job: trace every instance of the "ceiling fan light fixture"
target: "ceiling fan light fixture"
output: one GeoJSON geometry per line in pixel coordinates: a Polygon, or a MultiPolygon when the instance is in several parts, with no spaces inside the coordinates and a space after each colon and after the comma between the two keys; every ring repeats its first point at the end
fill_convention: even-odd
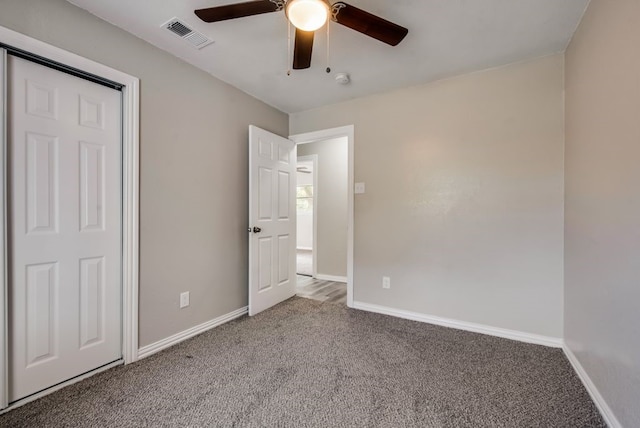
{"type": "Polygon", "coordinates": [[[329,15],[329,6],[327,2],[323,0],[290,0],[286,2],[285,11],[288,20],[297,28],[304,31],[314,31],[322,27],[327,22],[329,15]]]}

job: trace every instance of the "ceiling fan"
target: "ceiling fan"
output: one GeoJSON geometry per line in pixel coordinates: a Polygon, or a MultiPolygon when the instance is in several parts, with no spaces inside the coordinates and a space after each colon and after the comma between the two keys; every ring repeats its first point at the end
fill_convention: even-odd
{"type": "Polygon", "coordinates": [[[305,69],[310,67],[313,47],[314,31],[322,27],[329,19],[340,24],[390,45],[395,46],[401,42],[408,33],[408,29],[341,1],[330,4],[328,0],[256,0],[245,2],[195,10],[195,14],[204,21],[210,23],[266,13],[284,10],[287,18],[296,28],[293,58],[293,69],[305,69]]]}

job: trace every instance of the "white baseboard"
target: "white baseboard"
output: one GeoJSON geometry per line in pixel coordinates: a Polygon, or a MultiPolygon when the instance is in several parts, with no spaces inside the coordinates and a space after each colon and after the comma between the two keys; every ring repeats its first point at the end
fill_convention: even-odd
{"type": "Polygon", "coordinates": [[[340,282],[347,283],[347,277],[345,276],[338,276],[321,274],[317,273],[315,277],[316,279],[321,280],[327,281],[340,282]]]}
{"type": "Polygon", "coordinates": [[[314,249],[310,247],[298,247],[295,249],[300,250],[307,251],[311,251],[314,249]]]}
{"type": "Polygon", "coordinates": [[[613,428],[622,428],[622,426],[615,416],[611,409],[608,405],[587,373],[575,355],[565,342],[562,347],[562,348],[567,358],[591,397],[608,427],[613,428]]]}
{"type": "Polygon", "coordinates": [[[138,359],[142,359],[197,335],[242,316],[248,313],[248,307],[244,307],[201,324],[188,329],[156,342],[138,349],[138,359]]]}
{"type": "Polygon", "coordinates": [[[558,348],[562,348],[562,339],[554,337],[540,335],[479,324],[413,312],[360,302],[354,301],[353,308],[392,316],[446,327],[478,333],[529,343],[558,348]]]}

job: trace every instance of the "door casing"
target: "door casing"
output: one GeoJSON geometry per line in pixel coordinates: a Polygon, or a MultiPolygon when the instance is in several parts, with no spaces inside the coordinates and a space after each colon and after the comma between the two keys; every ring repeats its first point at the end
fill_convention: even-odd
{"type": "MultiPolygon", "coordinates": [[[[123,85],[122,92],[123,103],[122,108],[122,198],[122,334],[123,340],[122,347],[124,364],[138,360],[138,322],[139,206],[139,79],[135,77],[32,38],[4,27],[0,26],[0,47],[10,47],[31,53],[46,59],[123,85]]],[[[6,228],[6,212],[7,208],[6,187],[6,147],[7,143],[6,112],[6,50],[0,48],[0,139],[2,144],[0,170],[0,202],[3,206],[0,210],[0,236],[2,240],[0,260],[0,409],[8,410],[8,356],[7,295],[8,288],[6,266],[7,253],[6,228]]],[[[12,404],[12,408],[33,400],[52,391],[48,390],[12,404]]],[[[76,378],[66,383],[62,383],[59,388],[80,379],[76,378]]]]}
{"type": "MultiPolygon", "coordinates": [[[[347,307],[353,307],[354,295],[353,270],[354,258],[354,125],[345,126],[327,129],[311,132],[292,135],[288,138],[297,144],[312,143],[342,137],[346,137],[348,146],[348,197],[347,206],[348,210],[347,233],[347,307]]],[[[315,248],[315,238],[314,236],[314,250],[315,248]]]]}

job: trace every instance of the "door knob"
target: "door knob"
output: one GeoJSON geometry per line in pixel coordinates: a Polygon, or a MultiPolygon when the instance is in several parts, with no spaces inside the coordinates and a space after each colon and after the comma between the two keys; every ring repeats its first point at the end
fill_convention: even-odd
{"type": "Polygon", "coordinates": [[[258,233],[261,232],[261,228],[257,227],[253,227],[253,231],[254,233],[258,233]]]}

